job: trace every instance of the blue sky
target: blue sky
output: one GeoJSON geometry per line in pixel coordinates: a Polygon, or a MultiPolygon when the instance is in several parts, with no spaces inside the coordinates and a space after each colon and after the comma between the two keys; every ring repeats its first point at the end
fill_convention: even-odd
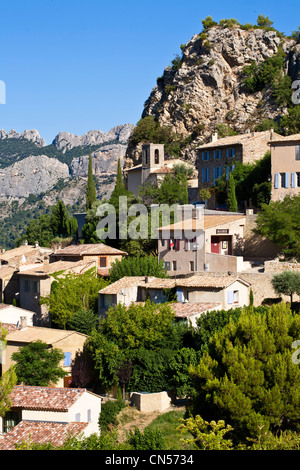
{"type": "Polygon", "coordinates": [[[258,14],[264,14],[274,21],[274,27],[288,35],[300,25],[300,0],[290,0],[287,4],[279,1],[254,0],[250,2],[232,1],[160,0],[143,1],[129,0],[81,0],[2,0],[0,12],[0,79],[6,83],[6,105],[0,104],[0,129],[21,131],[36,128],[47,143],[51,143],[58,132],[65,131],[80,135],[91,130],[107,131],[116,125],[129,122],[134,124],[140,119],[144,103],[156,83],[156,79],[179,51],[181,46],[202,30],[201,20],[210,15],[217,21],[223,18],[235,18],[242,23],[256,23],[258,14]]]}

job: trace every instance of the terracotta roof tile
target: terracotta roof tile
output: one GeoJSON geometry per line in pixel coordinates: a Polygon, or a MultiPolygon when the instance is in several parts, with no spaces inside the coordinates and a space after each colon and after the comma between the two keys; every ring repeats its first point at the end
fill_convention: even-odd
{"type": "Polygon", "coordinates": [[[40,444],[51,443],[56,447],[61,446],[69,435],[77,435],[82,433],[88,424],[83,422],[77,423],[44,422],[28,421],[22,421],[17,425],[0,440],[0,450],[16,450],[16,444],[22,444],[22,442],[38,443],[40,444]]]}
{"type": "Polygon", "coordinates": [[[203,313],[209,310],[214,309],[215,309],[221,305],[220,303],[203,302],[199,303],[197,302],[193,303],[187,302],[188,303],[174,302],[171,307],[175,312],[175,316],[178,318],[186,318],[192,316],[196,314],[203,313]]]}
{"type": "MultiPolygon", "coordinates": [[[[98,292],[101,294],[117,294],[121,292],[122,288],[132,287],[137,286],[141,286],[146,284],[146,277],[144,276],[126,276],[107,286],[98,292]]],[[[152,277],[149,277],[148,280],[150,281],[156,278],[152,277]]]]}
{"type": "Polygon", "coordinates": [[[58,261],[51,263],[47,265],[43,264],[37,265],[37,267],[19,272],[18,275],[23,276],[33,276],[44,277],[62,271],[70,273],[74,272],[79,274],[87,269],[94,267],[96,265],[95,261],[84,261],[82,260],[77,262],[73,261],[58,261]],[[77,268],[81,267],[82,265],[82,268],[78,273],[77,268]]]}
{"type": "MultiPolygon", "coordinates": [[[[270,131],[255,132],[252,136],[252,133],[248,133],[240,134],[232,136],[227,136],[219,139],[213,142],[209,142],[196,148],[199,150],[215,147],[214,148],[231,145],[238,144],[242,145],[246,142],[252,141],[265,135],[269,140],[270,136],[270,131]]],[[[276,134],[278,133],[273,132],[273,139],[280,139],[282,135],[276,134]]]]}
{"type": "Polygon", "coordinates": [[[44,410],[67,411],[86,390],[81,388],[69,388],[47,387],[23,386],[19,385],[14,387],[10,394],[11,406],[17,408],[36,410],[44,410]]]}

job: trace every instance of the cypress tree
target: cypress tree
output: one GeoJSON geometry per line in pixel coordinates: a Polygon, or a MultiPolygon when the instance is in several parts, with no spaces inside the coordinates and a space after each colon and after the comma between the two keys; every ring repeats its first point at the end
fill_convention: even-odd
{"type": "Polygon", "coordinates": [[[91,209],[93,203],[96,202],[96,189],[94,180],[93,175],[92,160],[91,155],[89,155],[88,176],[87,184],[86,189],[86,208],[87,210],[91,209]]]}
{"type": "Polygon", "coordinates": [[[230,173],[229,177],[228,188],[228,210],[232,212],[237,212],[238,208],[235,190],[235,184],[234,179],[232,174],[230,173]]]}

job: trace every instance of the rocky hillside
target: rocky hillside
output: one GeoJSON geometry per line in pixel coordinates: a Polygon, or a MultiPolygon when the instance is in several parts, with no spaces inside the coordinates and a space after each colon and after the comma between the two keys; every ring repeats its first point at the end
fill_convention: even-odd
{"type": "MultiPolygon", "coordinates": [[[[194,35],[187,44],[181,46],[182,54],[177,56],[158,79],[156,84],[145,103],[142,118],[152,115],[160,125],[169,126],[185,143],[181,149],[181,157],[192,161],[196,158],[194,147],[209,140],[211,136],[221,125],[240,133],[249,129],[253,130],[265,119],[277,121],[287,113],[287,103],[275,98],[270,77],[268,84],[266,79],[263,85],[251,90],[245,84],[247,66],[254,75],[261,65],[276,57],[275,68],[283,56],[281,77],[288,76],[289,80],[300,78],[300,46],[297,41],[283,36],[271,28],[244,28],[239,25],[225,26],[215,25],[206,28],[199,34],[194,35]]],[[[136,145],[129,145],[127,153],[126,166],[137,163],[136,145]]],[[[288,87],[288,80],[283,83],[288,87]]]]}
{"type": "Polygon", "coordinates": [[[129,137],[134,127],[131,123],[117,126],[105,133],[101,131],[91,131],[81,136],[74,135],[64,132],[59,133],[54,139],[51,145],[47,145],[37,130],[26,130],[20,134],[13,130],[7,132],[0,129],[0,217],[2,228],[0,236],[0,246],[8,248],[13,247],[15,241],[31,218],[36,217],[41,213],[45,213],[55,203],[58,198],[62,200],[71,212],[85,210],[85,191],[87,178],[89,154],[91,153],[98,199],[109,196],[114,186],[117,169],[118,158],[123,162],[129,137]]]}

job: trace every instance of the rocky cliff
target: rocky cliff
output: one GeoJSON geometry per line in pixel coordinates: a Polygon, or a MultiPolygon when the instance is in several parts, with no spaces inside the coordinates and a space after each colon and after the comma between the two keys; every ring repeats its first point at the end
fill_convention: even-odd
{"type": "MultiPolygon", "coordinates": [[[[162,125],[170,126],[176,134],[188,140],[188,145],[182,149],[182,158],[193,160],[195,156],[194,147],[209,140],[220,124],[229,126],[238,133],[253,129],[264,119],[277,119],[286,113],[286,106],[278,106],[267,85],[263,90],[252,93],[247,92],[244,82],[244,67],[254,63],[260,65],[268,58],[274,56],[281,47],[286,56],[283,73],[291,75],[295,79],[299,73],[300,46],[295,40],[284,38],[274,30],[254,29],[243,29],[238,26],[228,28],[217,25],[193,37],[187,44],[181,47],[182,55],[177,57],[164,71],[145,103],[142,117],[152,116],[162,125]]],[[[126,157],[127,167],[132,162],[137,163],[136,146],[129,146],[126,157]]]]}

